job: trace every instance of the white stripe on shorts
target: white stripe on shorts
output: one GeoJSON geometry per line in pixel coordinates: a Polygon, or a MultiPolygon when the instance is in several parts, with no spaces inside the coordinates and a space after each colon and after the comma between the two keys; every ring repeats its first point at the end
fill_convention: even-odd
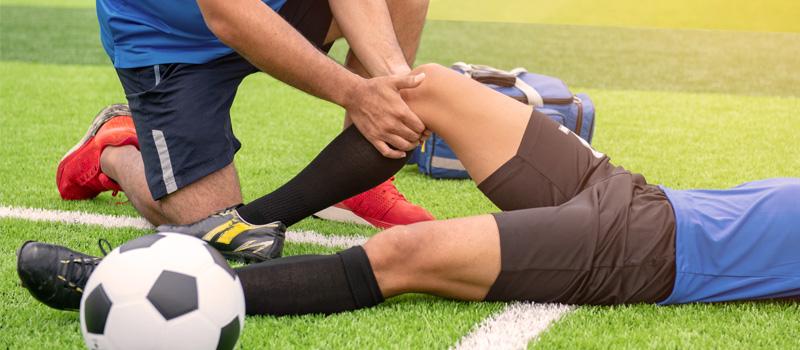
{"type": "Polygon", "coordinates": [[[172,193],[178,190],[173,172],[173,170],[167,145],[164,134],[161,130],[152,130],[152,134],[160,161],[163,180],[168,194],[172,193]]]}

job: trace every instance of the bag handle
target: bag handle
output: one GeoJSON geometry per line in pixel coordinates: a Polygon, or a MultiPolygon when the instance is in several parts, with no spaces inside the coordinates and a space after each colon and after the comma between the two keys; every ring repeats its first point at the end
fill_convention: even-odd
{"type": "Polygon", "coordinates": [[[517,76],[528,72],[523,68],[519,67],[507,72],[493,67],[482,65],[477,65],[467,64],[463,62],[457,62],[452,65],[465,73],[464,75],[477,81],[484,84],[491,84],[506,87],[515,87],[524,93],[524,100],[520,99],[520,101],[529,105],[536,107],[542,107],[544,103],[540,94],[531,86],[517,76]]]}
{"type": "Polygon", "coordinates": [[[506,87],[511,87],[515,86],[517,78],[516,76],[509,75],[497,72],[489,71],[473,71],[471,74],[471,78],[481,83],[486,84],[491,84],[506,87]]]}

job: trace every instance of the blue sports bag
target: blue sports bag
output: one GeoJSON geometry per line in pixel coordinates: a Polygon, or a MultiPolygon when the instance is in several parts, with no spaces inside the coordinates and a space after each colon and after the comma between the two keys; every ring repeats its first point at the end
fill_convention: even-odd
{"type": "MultiPolygon", "coordinates": [[[[532,106],[555,121],[565,126],[590,143],[593,137],[595,113],[594,104],[586,94],[573,94],[562,80],[556,78],[528,72],[523,68],[516,68],[510,71],[504,71],[488,66],[472,65],[457,61],[451,68],[514,99],[532,106]]],[[[465,179],[470,177],[452,150],[440,136],[434,133],[414,151],[408,162],[413,164],[417,164],[420,172],[435,178],[450,178],[465,179]]]]}

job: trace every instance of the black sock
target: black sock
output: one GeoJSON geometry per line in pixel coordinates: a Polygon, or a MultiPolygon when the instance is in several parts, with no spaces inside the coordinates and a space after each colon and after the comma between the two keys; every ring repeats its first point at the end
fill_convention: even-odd
{"type": "Polygon", "coordinates": [[[314,313],[328,314],[377,305],[384,300],[364,249],[359,245],[333,255],[316,255],[292,256],[243,267],[236,269],[244,290],[246,305],[246,314],[251,315],[292,315],[314,313]]]}
{"type": "Polygon", "coordinates": [[[389,178],[402,168],[406,159],[392,159],[382,156],[363,136],[355,127],[351,126],[338,135],[312,162],[290,181],[273,192],[236,209],[243,219],[254,224],[264,224],[279,220],[289,226],[331,205],[372,188],[389,178]]]}

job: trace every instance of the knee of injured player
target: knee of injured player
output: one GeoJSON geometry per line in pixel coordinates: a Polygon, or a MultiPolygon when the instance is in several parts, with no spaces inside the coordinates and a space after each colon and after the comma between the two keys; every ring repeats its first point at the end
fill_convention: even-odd
{"type": "Polygon", "coordinates": [[[404,89],[400,91],[402,97],[407,104],[422,120],[427,125],[431,118],[440,118],[445,113],[435,113],[445,102],[444,98],[446,93],[448,75],[458,75],[450,69],[438,64],[425,64],[415,68],[411,74],[425,74],[425,78],[420,85],[414,88],[404,89]]]}
{"type": "Polygon", "coordinates": [[[428,63],[419,66],[413,69],[410,74],[415,75],[424,74],[425,78],[419,85],[413,88],[401,89],[401,95],[407,103],[420,103],[430,100],[436,95],[437,91],[441,90],[444,82],[443,79],[449,74],[455,73],[448,68],[438,64],[432,63],[428,63]]]}
{"type": "Polygon", "coordinates": [[[424,263],[420,253],[422,249],[428,242],[427,235],[421,233],[418,224],[408,226],[396,226],[381,232],[372,237],[364,246],[372,268],[382,292],[387,297],[398,294],[413,288],[414,281],[424,273],[424,263]]]}

